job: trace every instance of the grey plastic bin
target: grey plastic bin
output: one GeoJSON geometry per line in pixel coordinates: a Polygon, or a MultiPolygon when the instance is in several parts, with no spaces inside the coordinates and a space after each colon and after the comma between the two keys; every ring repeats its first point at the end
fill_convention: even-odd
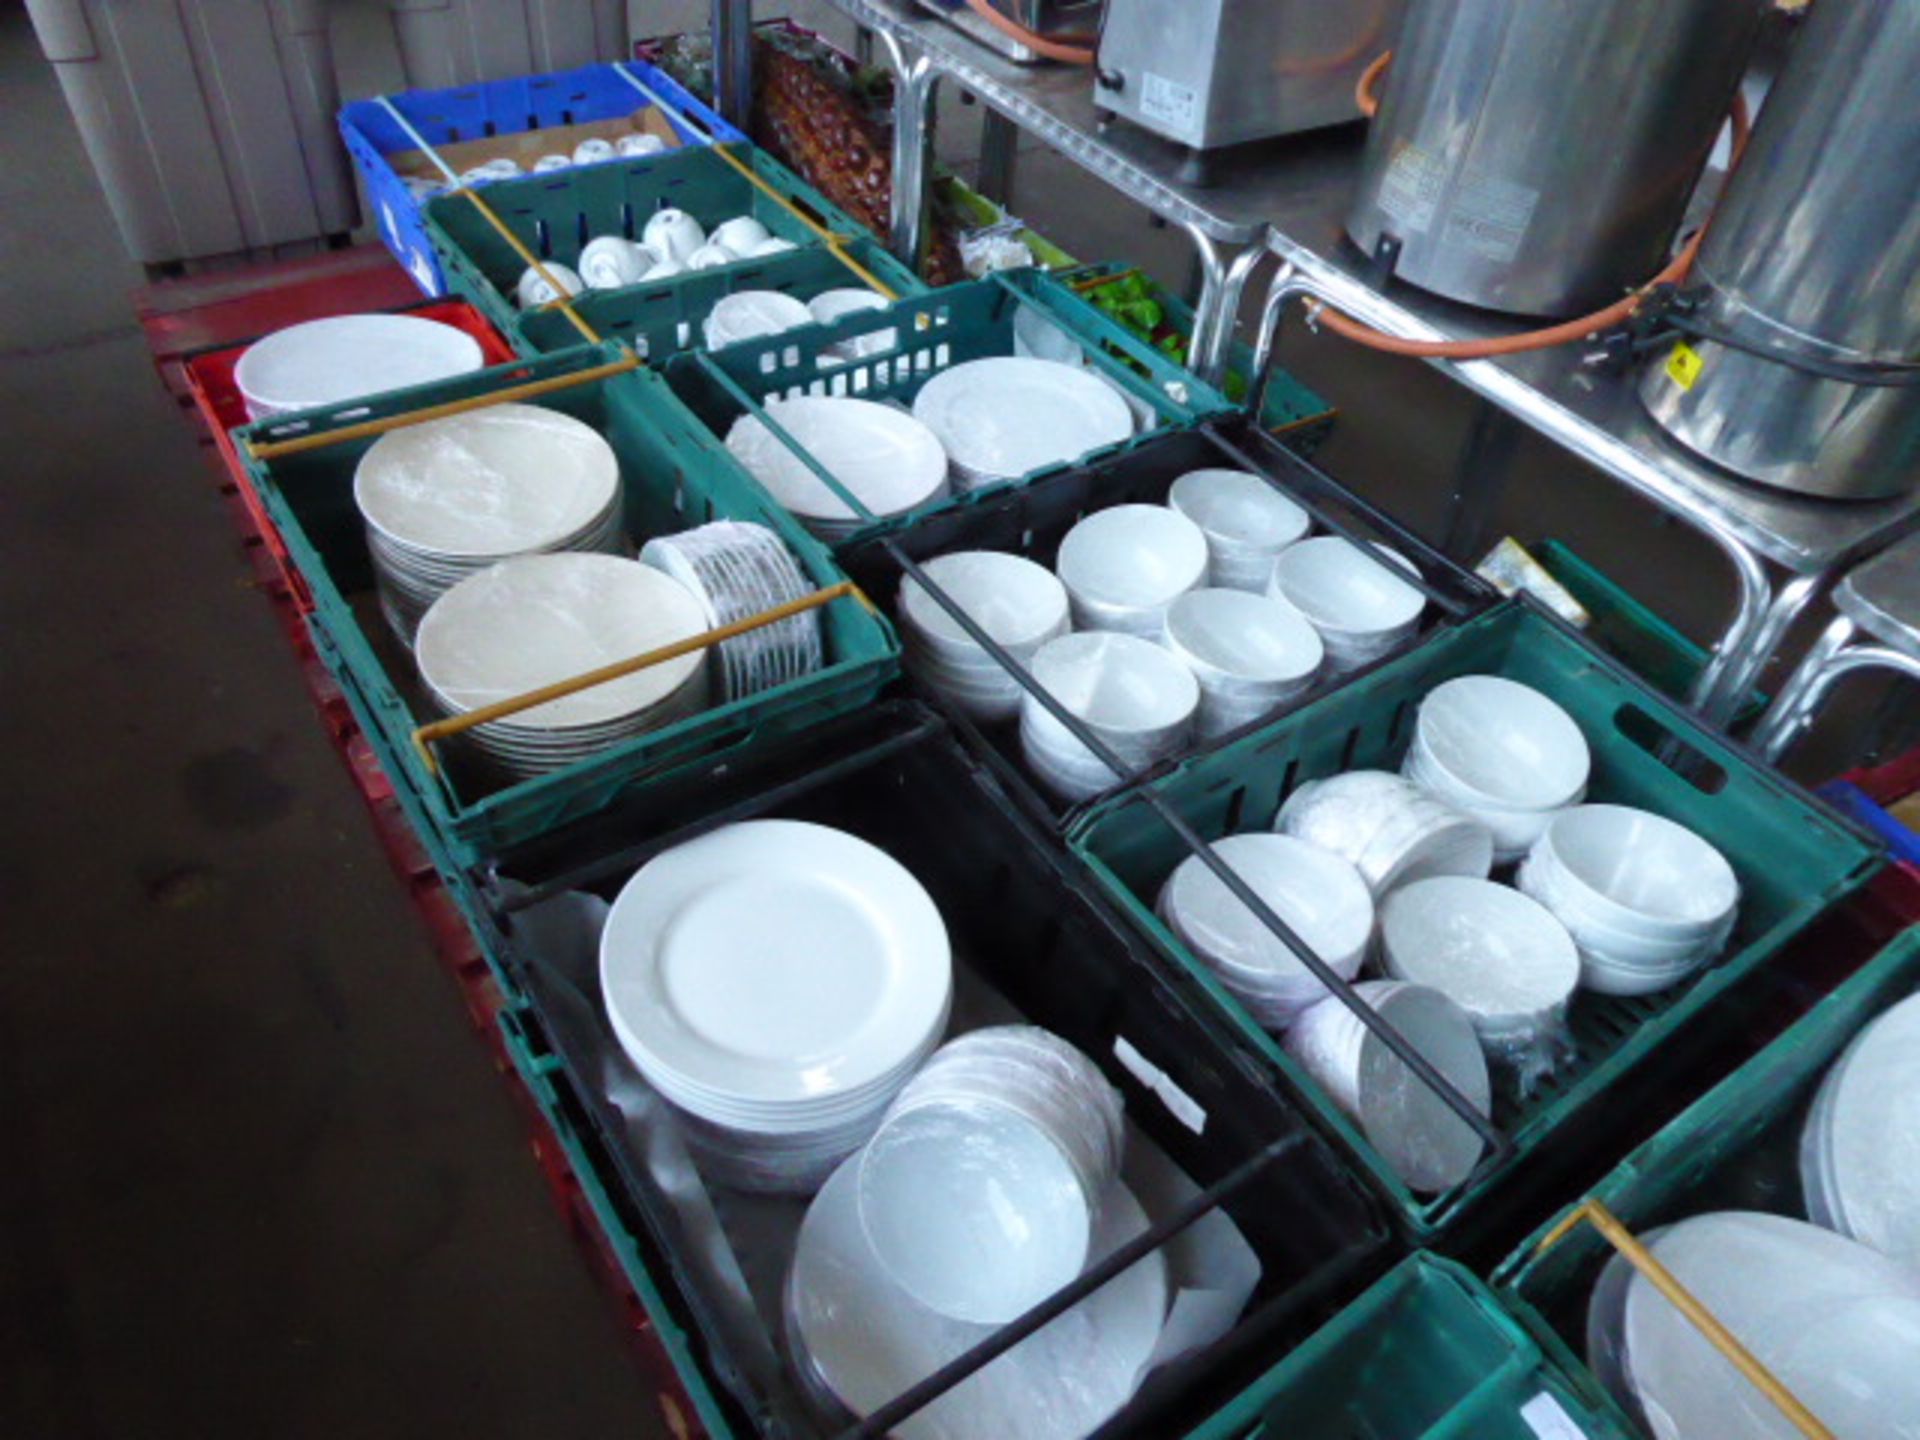
{"type": "Polygon", "coordinates": [[[408,89],[438,89],[576,68],[587,64],[630,59],[626,0],[388,0],[408,89]]]}
{"type": "Polygon", "coordinates": [[[42,49],[53,66],[130,254],[148,266],[247,253],[348,233],[358,219],[352,173],[332,121],[339,104],[324,0],[206,0],[184,5],[143,0],[26,0],[42,49]]]}

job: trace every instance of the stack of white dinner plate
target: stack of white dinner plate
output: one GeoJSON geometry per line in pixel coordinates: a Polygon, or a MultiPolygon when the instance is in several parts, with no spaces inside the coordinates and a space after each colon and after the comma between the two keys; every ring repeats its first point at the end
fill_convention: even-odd
{"type": "Polygon", "coordinates": [[[946,928],[929,894],[902,865],[865,840],[829,827],[791,820],[755,820],[727,826],[667,851],[642,866],[619,893],[602,934],[600,961],[603,998],[614,1035],[632,1064],[678,1112],[711,1178],[738,1188],[808,1194],[869,1137],[891,1100],[940,1041],[952,1002],[952,964],[946,928]]]}
{"type": "Polygon", "coordinates": [[[354,479],[355,500],[363,519],[384,613],[402,639],[410,642],[420,617],[438,597],[464,579],[510,557],[537,553],[618,551],[625,546],[620,468],[608,441],[583,422],[548,408],[511,403],[407,426],[382,435],[361,457],[354,479]]]}
{"type": "MultiPolygon", "coordinates": [[[[564,553],[516,557],[468,578],[441,595],[420,623],[415,653],[420,675],[436,703],[449,714],[464,714],[697,635],[708,628],[703,604],[684,586],[656,570],[620,556],[564,553]]],[[[560,769],[642,733],[663,727],[706,706],[705,651],[698,651],[478,726],[467,733],[474,747],[511,775],[528,776],[560,769]]]]}
{"type": "MultiPolygon", "coordinates": [[[[947,457],[934,433],[922,422],[889,406],[852,398],[804,396],[766,401],[764,412],[810,459],[835,478],[877,520],[899,515],[947,494],[947,457]]],[[[817,475],[807,461],[755,415],[743,415],[730,428],[725,445],[770,494],[815,534],[830,541],[846,537],[874,521],[858,513],[817,475]]]]}
{"type": "MultiPolygon", "coordinates": [[[[646,543],[640,560],[677,580],[702,604],[708,630],[754,616],[811,593],[812,586],[797,560],[774,532],[752,522],[720,521],[646,543]]],[[[820,612],[816,608],[741,634],[715,647],[718,658],[713,677],[717,700],[737,700],[781,685],[818,670],[824,662],[820,612]]]]}
{"type": "Polygon", "coordinates": [[[1912,997],[1883,1014],[1864,1030],[1828,1072],[1803,1131],[1800,1163],[1809,1216],[1817,1223],[1851,1237],[1896,1260],[1920,1270],[1920,997],[1912,997]]]}
{"type": "Polygon", "coordinates": [[[1091,451],[1124,441],[1134,433],[1134,417],[1125,400],[1101,379],[1076,366],[1025,357],[995,357],[957,364],[931,377],[913,399],[913,414],[930,428],[950,458],[954,488],[963,492],[1021,477],[1041,468],[1076,460],[1091,451]]]}
{"type": "Polygon", "coordinates": [[[331,317],[295,325],[268,335],[247,348],[236,363],[234,378],[250,417],[255,420],[430,382],[478,370],[486,364],[482,348],[474,337],[453,326],[415,316],[366,314],[331,317]]]}

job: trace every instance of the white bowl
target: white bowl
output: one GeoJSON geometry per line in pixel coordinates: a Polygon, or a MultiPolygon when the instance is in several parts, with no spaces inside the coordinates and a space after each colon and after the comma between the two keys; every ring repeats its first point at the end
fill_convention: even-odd
{"type": "Polygon", "coordinates": [[[1545,907],[1513,889],[1482,879],[1441,875],[1405,885],[1383,902],[1380,928],[1383,969],[1392,978],[1426,985],[1447,995],[1466,1012],[1483,1038],[1509,1040],[1518,1032],[1538,1030],[1562,1016],[1582,975],[1579,953],[1568,931],[1545,907]]]}
{"type": "Polygon", "coordinates": [[[594,238],[584,246],[577,261],[577,270],[588,287],[595,289],[613,289],[640,283],[653,267],[653,254],[646,247],[619,236],[608,235],[594,238]]]}
{"type": "Polygon", "coordinates": [[[1586,788],[1591,768],[1591,750],[1576,721],[1557,703],[1528,686],[1496,675],[1467,675],[1444,683],[1430,692],[1420,704],[1415,741],[1439,778],[1462,799],[1510,810],[1544,811],[1567,805],[1586,788]]]}
{"type": "MultiPolygon", "coordinates": [[[[923,563],[922,570],[996,642],[1018,655],[1030,656],[1040,644],[1065,632],[1070,620],[1067,592],[1061,582],[1041,565],[1020,556],[990,551],[967,551],[938,556],[923,563]]],[[[900,587],[898,606],[903,627],[929,652],[951,662],[994,665],[985,652],[917,582],[909,577],[900,587]]]]}
{"type": "Polygon", "coordinates": [[[723,297],[715,303],[703,322],[702,333],[710,350],[774,335],[812,323],[812,314],[805,303],[784,292],[767,290],[741,290],[723,297]]]}
{"type": "Polygon", "coordinates": [[[709,242],[723,248],[738,258],[749,258],[757,248],[772,236],[765,223],[750,215],[742,215],[728,220],[713,229],[708,238],[709,242]]]}
{"type": "Polygon", "coordinates": [[[1176,480],[1168,493],[1168,505],[1200,526],[1207,539],[1211,555],[1212,582],[1219,587],[1264,592],[1279,553],[1305,537],[1311,528],[1311,515],[1259,475],[1228,469],[1203,469],[1187,473],[1176,480]]]}
{"type": "Polygon", "coordinates": [[[1868,1023],[1829,1070],[1803,1131],[1801,1170],[1810,1218],[1911,1267],[1920,1267],[1920,996],[1911,996],[1868,1023]]]}
{"type": "Polygon", "coordinates": [[[736,263],[738,257],[720,245],[709,243],[700,247],[684,258],[687,270],[694,271],[716,268],[736,263]]]}
{"type": "Polygon", "coordinates": [[[1206,584],[1208,557],[1207,539],[1195,523],[1164,506],[1128,504],[1092,513],[1072,528],[1060,544],[1056,569],[1072,600],[1075,623],[1088,629],[1109,629],[1156,638],[1161,631],[1168,606],[1181,595],[1206,584]]]}
{"type": "Polygon", "coordinates": [[[794,242],[778,236],[766,239],[754,247],[747,258],[764,258],[783,253],[795,251],[798,247],[794,242]]]}
{"type": "Polygon", "coordinates": [[[1740,896],[1738,877],[1720,851],[1685,827],[1657,814],[1624,806],[1599,804],[1575,807],[1555,817],[1538,846],[1543,861],[1572,881],[1573,900],[1585,911],[1612,928],[1652,940],[1694,937],[1721,927],[1736,910],[1740,896]]]}
{"type": "Polygon", "coordinates": [[[568,266],[551,261],[543,261],[540,267],[529,266],[522,274],[516,286],[515,296],[518,306],[523,309],[530,309],[551,303],[561,298],[571,298],[582,294],[586,287],[580,275],[568,266]],[[548,284],[548,276],[554,283],[548,284]]]}
{"type": "Polygon", "coordinates": [[[1166,644],[1192,669],[1203,684],[1229,694],[1285,698],[1310,684],[1323,658],[1325,650],[1316,631],[1296,610],[1267,597],[1229,589],[1208,588],[1189,591],[1169,605],[1165,625],[1166,644]]]}
{"type": "MultiPolygon", "coordinates": [[[[1292,837],[1269,834],[1230,835],[1212,845],[1215,853],[1334,973],[1347,980],[1359,972],[1372,934],[1375,913],[1372,897],[1358,871],[1343,858],[1292,837]]],[[[1236,897],[1199,856],[1189,856],[1170,876],[1157,903],[1161,914],[1185,944],[1237,994],[1267,1001],[1267,1013],[1285,1022],[1328,994],[1325,987],[1303,962],[1236,897]]]]}
{"type": "Polygon", "coordinates": [[[658,211],[647,220],[642,233],[642,241],[660,257],[683,264],[707,242],[707,236],[699,221],[684,211],[669,208],[658,211]]]}
{"type": "MultiPolygon", "coordinates": [[[[1098,632],[1066,635],[1046,643],[1035,652],[1030,669],[1036,681],[1136,771],[1182,749],[1190,735],[1199,702],[1199,686],[1190,672],[1164,649],[1136,637],[1098,632]]],[[[1034,770],[1058,793],[1074,799],[1086,798],[1121,781],[1030,694],[1021,699],[1022,748],[1034,770]]]]}
{"type": "Polygon", "coordinates": [[[1294,605],[1327,637],[1357,646],[1392,643],[1415,629],[1427,603],[1422,592],[1394,569],[1396,564],[1411,570],[1409,563],[1385,550],[1372,556],[1338,536],[1322,536],[1298,542],[1281,551],[1274,568],[1270,592],[1294,605]]]}
{"type": "MultiPolygon", "coordinates": [[[[1516,809],[1488,803],[1465,791],[1436,766],[1415,736],[1402,766],[1401,774],[1437,800],[1472,818],[1487,829],[1493,838],[1494,863],[1505,866],[1528,854],[1561,809],[1516,809]]],[[[1585,798],[1585,790],[1576,792],[1570,803],[1578,803],[1585,798]]]]}

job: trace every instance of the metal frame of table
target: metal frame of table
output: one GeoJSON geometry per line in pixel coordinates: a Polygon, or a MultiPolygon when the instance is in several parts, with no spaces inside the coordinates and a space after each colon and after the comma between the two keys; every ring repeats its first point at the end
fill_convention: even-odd
{"type": "MultiPolygon", "coordinates": [[[[895,72],[893,236],[897,254],[916,257],[924,240],[931,118],[939,80],[948,76],[992,110],[1191,237],[1203,274],[1191,357],[1202,378],[1222,376],[1244,289],[1269,253],[1277,259],[1255,349],[1262,366],[1270,368],[1282,310],[1293,298],[1324,302],[1400,339],[1468,339],[1522,327],[1520,323],[1449,304],[1397,285],[1385,291],[1370,282],[1367,259],[1347,243],[1341,230],[1364,141],[1356,126],[1221,152],[1205,187],[1180,179],[1185,149],[1123,122],[1102,126],[1085,73],[1059,66],[1023,66],[995,54],[910,0],[828,0],[883,47],[895,72]]],[[[1738,603],[1691,700],[1704,719],[1725,726],[1801,614],[1847,568],[1920,527],[1920,493],[1885,502],[1845,503],[1804,499],[1735,481],[1682,451],[1644,416],[1628,380],[1597,373],[1575,346],[1492,361],[1433,362],[1475,394],[1711,540],[1734,569],[1738,603]]],[[[716,56],[744,56],[752,0],[713,0],[716,56]]],[[[751,81],[743,72],[717,82],[721,95],[746,97],[751,81]]]]}

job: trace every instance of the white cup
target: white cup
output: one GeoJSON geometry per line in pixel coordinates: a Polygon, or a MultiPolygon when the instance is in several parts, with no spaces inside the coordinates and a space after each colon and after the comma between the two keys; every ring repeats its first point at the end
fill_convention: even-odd
{"type": "Polygon", "coordinates": [[[574,163],[570,155],[551,153],[538,158],[532,167],[532,173],[539,174],[570,168],[574,163]]]}
{"type": "Polygon", "coordinates": [[[589,241],[582,250],[577,263],[578,272],[587,286],[594,289],[614,289],[640,283],[653,267],[653,254],[646,247],[617,236],[601,236],[589,241]]]}
{"type": "Polygon", "coordinates": [[[701,270],[715,268],[735,263],[738,257],[723,247],[716,244],[708,243],[699,248],[686,257],[685,264],[688,270],[701,270]]]}
{"type": "Polygon", "coordinates": [[[599,163],[615,158],[616,153],[613,143],[603,138],[591,137],[580,142],[571,153],[574,164],[579,165],[599,163]]]}
{"type": "Polygon", "coordinates": [[[725,221],[711,232],[709,241],[722,247],[738,258],[748,258],[753,255],[756,247],[771,237],[768,228],[758,219],[750,215],[743,215],[725,221]]]}
{"type": "Polygon", "coordinates": [[[562,298],[560,293],[547,280],[548,275],[563,289],[567,299],[581,294],[586,287],[580,275],[568,266],[551,261],[544,261],[542,267],[529,267],[521,276],[516,288],[517,302],[522,309],[536,308],[562,298]]]}
{"type": "Polygon", "coordinates": [[[663,153],[669,148],[660,137],[649,133],[636,133],[617,137],[614,142],[615,153],[624,158],[634,158],[663,153]]]}
{"type": "Polygon", "coordinates": [[[706,243],[706,233],[698,221],[684,211],[670,208],[658,211],[647,220],[642,236],[643,242],[661,258],[684,263],[706,243]]]}

